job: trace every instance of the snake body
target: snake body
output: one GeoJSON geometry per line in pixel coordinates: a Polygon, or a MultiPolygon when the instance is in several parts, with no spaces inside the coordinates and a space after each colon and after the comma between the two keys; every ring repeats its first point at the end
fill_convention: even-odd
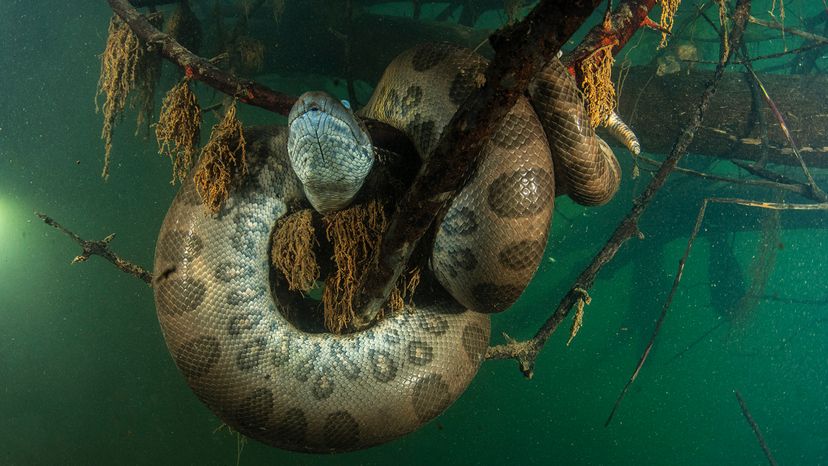
{"type": "MultiPolygon", "coordinates": [[[[303,332],[286,319],[270,285],[269,236],[277,219],[309,201],[287,155],[288,133],[284,126],[248,131],[248,173],[216,216],[207,216],[191,179],[185,182],[168,211],[157,240],[155,297],[159,320],[172,357],[197,396],[226,423],[247,436],[280,448],[312,452],[333,452],[355,450],[382,443],[411,432],[446,409],[468,386],[484,356],[490,333],[488,313],[503,310],[515,301],[534,273],[543,254],[557,180],[572,194],[582,187],[579,176],[587,177],[586,202],[601,202],[611,197],[617,186],[617,163],[603,152],[589,126],[573,117],[565,104],[547,106],[566,115],[556,117],[561,136],[550,145],[530,103],[521,99],[494,133],[464,190],[456,197],[437,231],[430,265],[434,275],[450,294],[428,291],[415,295],[415,304],[383,319],[366,331],[344,335],[303,332]],[[581,159],[575,175],[553,168],[563,150],[581,159]],[[593,152],[577,154],[584,147],[593,152]]],[[[423,45],[403,53],[390,64],[362,115],[385,121],[407,132],[422,155],[428,155],[459,104],[481,83],[485,61],[469,51],[448,45],[423,45]]],[[[557,76],[559,85],[575,88],[569,76],[557,76]]],[[[317,203],[332,205],[321,196],[317,203]]]]}

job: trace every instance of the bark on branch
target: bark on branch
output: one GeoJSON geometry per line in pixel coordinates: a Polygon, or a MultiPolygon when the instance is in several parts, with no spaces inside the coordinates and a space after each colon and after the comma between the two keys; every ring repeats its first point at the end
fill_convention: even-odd
{"type": "Polygon", "coordinates": [[[148,47],[157,47],[163,56],[181,67],[187,75],[229,95],[237,97],[242,102],[259,107],[284,115],[288,114],[296,98],[273,90],[254,81],[239,78],[231,73],[223,71],[209,61],[192,53],[167,34],[162,32],[156,28],[135,8],[126,0],[107,0],[112,9],[148,47]]]}
{"type": "Polygon", "coordinates": [[[435,152],[421,168],[412,186],[397,207],[371,266],[363,277],[354,307],[361,310],[354,327],[363,328],[373,322],[419,241],[429,228],[445,204],[450,201],[461,186],[495,123],[505,115],[524,92],[535,72],[557,53],[560,47],[590,15],[600,2],[595,0],[565,1],[544,0],[524,20],[491,36],[490,42],[496,54],[485,72],[486,82],[459,109],[442,135],[435,152]]]}
{"type": "Polygon", "coordinates": [[[85,240],[50,217],[42,213],[36,212],[35,214],[48,225],[52,226],[66,235],[81,246],[83,252],[72,260],[72,264],[84,262],[93,255],[98,255],[111,262],[119,269],[142,280],[148,284],[152,285],[152,273],[137,265],[123,259],[109,249],[109,244],[115,237],[114,233],[109,235],[102,240],[94,241],[85,240]]]}

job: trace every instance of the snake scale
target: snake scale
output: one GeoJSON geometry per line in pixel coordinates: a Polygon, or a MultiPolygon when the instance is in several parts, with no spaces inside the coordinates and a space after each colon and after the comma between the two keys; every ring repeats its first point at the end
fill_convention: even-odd
{"type": "MultiPolygon", "coordinates": [[[[303,332],[286,319],[270,285],[270,235],[276,220],[309,201],[287,155],[288,129],[282,126],[248,132],[248,173],[217,215],[207,215],[191,179],[186,181],[171,205],[158,235],[155,260],[155,299],[159,320],[171,355],[194,393],[227,424],[249,437],[280,448],[311,452],[352,451],[389,441],[413,431],[442,412],[460,396],[478,370],[489,341],[489,313],[508,309],[531,279],[543,255],[555,194],[566,193],[585,205],[607,202],[617,189],[620,171],[613,155],[588,126],[579,92],[561,63],[554,59],[544,72],[544,80],[532,84],[533,106],[521,98],[495,131],[464,189],[457,195],[437,231],[430,265],[434,275],[450,294],[416,293],[415,303],[360,332],[342,335],[303,332]]],[[[388,67],[361,115],[386,122],[407,132],[421,154],[429,155],[458,105],[481,83],[486,61],[470,51],[445,44],[425,44],[402,53],[388,67]]]]}

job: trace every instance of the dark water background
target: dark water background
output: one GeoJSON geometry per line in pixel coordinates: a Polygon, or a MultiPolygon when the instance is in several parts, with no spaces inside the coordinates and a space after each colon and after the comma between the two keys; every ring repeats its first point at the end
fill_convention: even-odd
{"type": "MultiPolygon", "coordinates": [[[[535,378],[525,381],[512,361],[486,362],[465,394],[439,418],[404,439],[365,451],[336,456],[295,455],[252,442],[244,447],[241,464],[688,464],[762,464],[766,461],[733,395],[740,390],[780,464],[828,464],[828,253],[825,213],[783,212],[775,267],[762,297],[746,318],[734,321],[728,311],[745,292],[766,212],[744,207],[713,205],[689,260],[685,276],[653,352],[609,429],[602,424],[644,349],[671,284],[702,198],[712,194],[771,199],[770,193],[675,175],[642,220],[646,241],[632,240],[598,278],[580,335],[567,347],[568,322],[553,336],[538,359],[535,378]],[[689,350],[675,356],[723,320],[722,324],[689,350]]],[[[190,392],[169,357],[158,326],[150,288],[97,257],[77,266],[68,263],[79,251],[75,244],[38,220],[32,211],[43,211],[88,239],[119,233],[112,247],[125,258],[150,267],[157,230],[176,189],[169,185],[169,162],[156,155],[155,142],[132,137],[132,112],[116,133],[110,181],[100,180],[103,146],[99,138],[101,121],[93,102],[110,12],[105,2],[0,0],[0,464],[236,464],[236,438],[225,431],[213,432],[221,423],[190,392]]],[[[493,343],[501,342],[502,330],[519,339],[531,336],[626,212],[648,176],[632,181],[629,153],[618,150],[626,175],[621,191],[608,207],[585,209],[560,198],[547,258],[530,288],[510,312],[493,317],[493,343]]],[[[269,75],[261,80],[292,93],[325,84],[319,77],[285,80],[269,75]]],[[[789,22],[823,9],[821,1],[786,1],[789,22]]],[[[242,107],[239,112],[245,124],[278,122],[267,112],[242,107]]],[[[727,164],[691,156],[684,164],[733,175],[727,164]]],[[[637,63],[647,62],[657,36],[649,32],[631,57],[637,63]]],[[[754,14],[766,19],[771,1],[754,1],[754,14]]],[[[781,50],[779,43],[750,46],[755,54],[781,50]]],[[[719,45],[703,41],[702,56],[714,59],[719,45]]],[[[168,66],[159,89],[167,89],[178,75],[168,66]]],[[[496,15],[482,18],[479,27],[493,27],[504,18],[496,15]]],[[[410,2],[395,6],[399,14],[410,14],[410,2]]],[[[710,37],[709,27],[700,24],[698,35],[710,37]]],[[[801,42],[788,36],[789,49],[801,42]]],[[[208,116],[204,128],[216,121],[208,116]]]]}

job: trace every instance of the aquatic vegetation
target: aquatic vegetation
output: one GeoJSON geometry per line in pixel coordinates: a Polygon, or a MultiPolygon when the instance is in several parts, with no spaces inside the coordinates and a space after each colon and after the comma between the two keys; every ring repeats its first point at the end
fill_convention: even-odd
{"type": "Polygon", "coordinates": [[[166,154],[172,160],[172,179],[170,183],[174,184],[176,179],[183,181],[192,166],[199,139],[201,122],[201,110],[196,97],[190,88],[190,80],[185,78],[171,89],[164,98],[155,133],[159,148],[159,154],[166,154]]]}
{"type": "Polygon", "coordinates": [[[272,235],[272,244],[271,259],[272,263],[286,278],[289,290],[297,290],[304,293],[311,289],[320,275],[320,268],[317,262],[314,247],[319,245],[312,223],[312,210],[304,209],[280,219],[272,235]]]}
{"type": "Polygon", "coordinates": [[[243,71],[248,72],[253,72],[261,70],[264,62],[264,44],[259,40],[246,36],[240,36],[235,41],[234,48],[239,60],[239,64],[243,71]]]}
{"type": "Polygon", "coordinates": [[[662,29],[661,41],[658,48],[666,47],[668,42],[667,38],[673,27],[675,15],[682,0],[661,0],[661,8],[660,25],[662,29]]]}
{"type": "Polygon", "coordinates": [[[575,306],[576,308],[576,313],[573,320],[568,340],[565,345],[569,346],[579,331],[583,324],[584,310],[585,306],[590,304],[592,299],[589,295],[587,290],[586,290],[580,288],[575,290],[581,293],[581,297],[577,301],[575,306]]]}
{"type": "Polygon", "coordinates": [[[581,72],[583,76],[581,86],[585,99],[591,127],[596,127],[606,121],[617,105],[615,87],[611,79],[612,67],[614,60],[612,49],[615,44],[611,43],[596,50],[581,62],[581,72]]]}
{"type": "Polygon", "coordinates": [[[127,99],[131,91],[135,89],[138,78],[141,73],[140,68],[145,51],[138,38],[126,24],[117,15],[113,15],[110,21],[106,46],[101,58],[101,69],[96,96],[96,108],[100,109],[97,103],[97,98],[103,94],[105,98],[102,110],[104,119],[101,137],[105,144],[105,157],[102,178],[108,178],[113,131],[117,120],[127,106],[127,99]]]}
{"type": "Polygon", "coordinates": [[[353,302],[362,273],[372,260],[374,251],[377,247],[388,225],[387,219],[382,204],[377,201],[371,201],[366,204],[358,204],[331,214],[324,218],[327,239],[333,244],[334,252],[333,257],[336,269],[326,280],[322,301],[324,307],[325,325],[331,332],[340,333],[356,318],[353,302]]]}
{"type": "Polygon", "coordinates": [[[202,149],[198,168],[194,176],[198,194],[211,213],[217,213],[228,196],[230,192],[231,185],[236,175],[247,174],[246,159],[246,144],[241,123],[236,117],[236,104],[234,100],[227,110],[222,120],[212,128],[210,139],[202,149]]]}

